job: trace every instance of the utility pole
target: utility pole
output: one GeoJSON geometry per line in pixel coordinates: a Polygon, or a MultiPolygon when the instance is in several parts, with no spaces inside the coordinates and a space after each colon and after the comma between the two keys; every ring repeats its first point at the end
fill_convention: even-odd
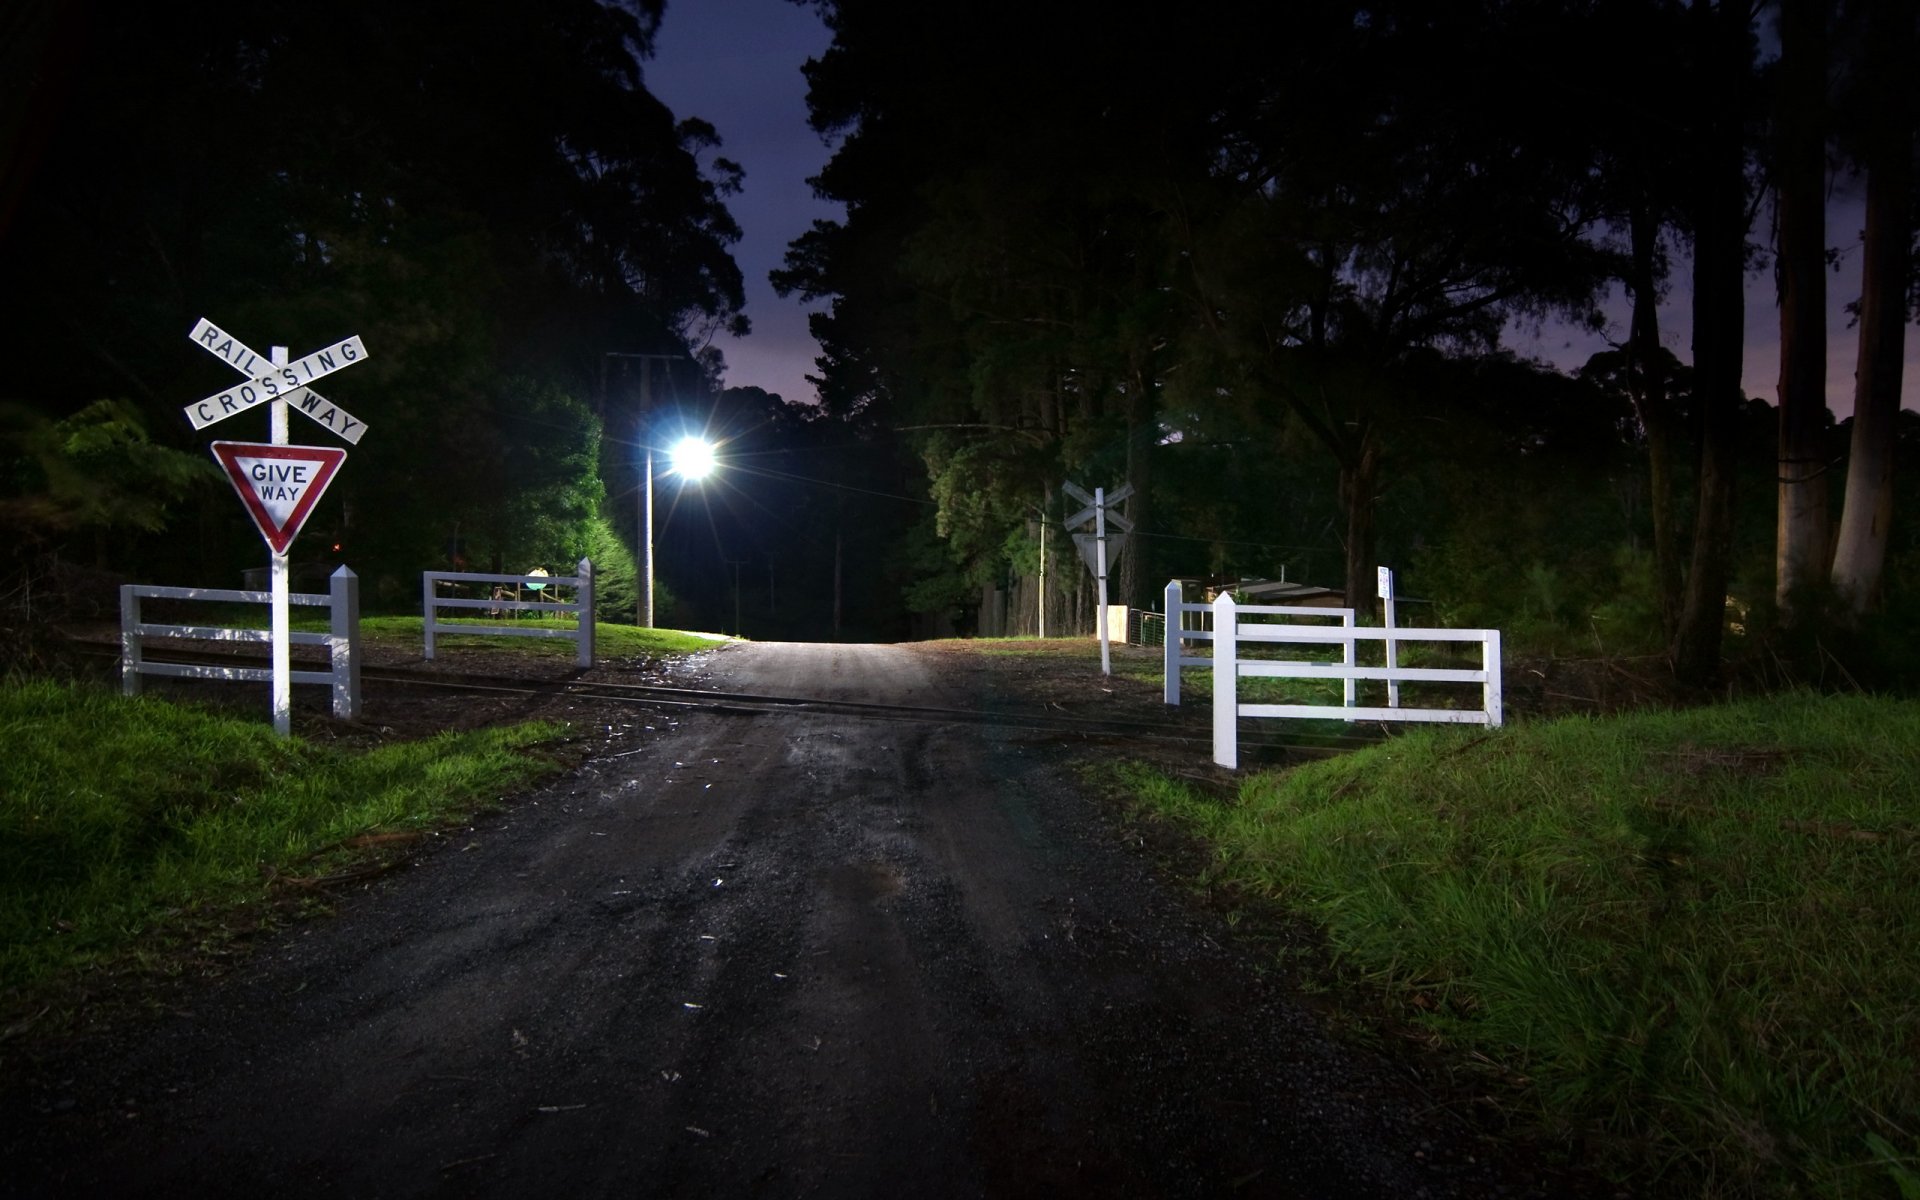
{"type": "Polygon", "coordinates": [[[1047,638],[1046,621],[1046,612],[1047,596],[1046,589],[1047,523],[1046,514],[1043,508],[1041,515],[1040,531],[1038,635],[1041,639],[1047,638]]]}
{"type": "Polygon", "coordinates": [[[604,410],[606,395],[606,362],[612,358],[640,360],[642,364],[640,409],[636,419],[636,443],[642,449],[643,465],[638,497],[638,560],[640,575],[636,607],[636,623],[642,627],[653,628],[655,623],[654,597],[655,567],[653,532],[653,448],[650,424],[652,405],[651,370],[653,362],[683,359],[681,354],[618,352],[603,352],[601,368],[602,406],[604,410]]]}

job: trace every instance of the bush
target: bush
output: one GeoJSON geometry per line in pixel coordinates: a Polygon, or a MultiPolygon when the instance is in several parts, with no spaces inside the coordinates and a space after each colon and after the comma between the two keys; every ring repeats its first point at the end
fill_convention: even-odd
{"type": "MultiPolygon", "coordinates": [[[[596,609],[601,621],[632,620],[638,593],[637,568],[632,552],[617,536],[610,522],[603,517],[596,517],[586,524],[585,555],[592,563],[595,571],[596,609]]],[[[656,608],[659,593],[656,587],[656,608]]]]}

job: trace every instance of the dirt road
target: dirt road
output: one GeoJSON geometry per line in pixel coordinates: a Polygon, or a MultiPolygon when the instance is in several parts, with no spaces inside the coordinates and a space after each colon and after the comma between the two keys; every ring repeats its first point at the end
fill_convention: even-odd
{"type": "MultiPolygon", "coordinates": [[[[423,855],[420,863],[267,945],[250,967],[127,1043],[95,1048],[7,1102],[3,1190],[22,1195],[339,1196],[1379,1196],[1527,1194],[1525,1172],[1489,1163],[1460,1126],[1426,1108],[1399,1069],[1326,1041],[1276,978],[1265,977],[1119,839],[1110,810],[1086,795],[1055,736],[1013,728],[795,714],[638,718],[581,771],[423,855]]],[[[700,656],[692,672],[729,691],[965,707],[979,702],[933,655],[910,647],[743,645],[700,656]]]]}

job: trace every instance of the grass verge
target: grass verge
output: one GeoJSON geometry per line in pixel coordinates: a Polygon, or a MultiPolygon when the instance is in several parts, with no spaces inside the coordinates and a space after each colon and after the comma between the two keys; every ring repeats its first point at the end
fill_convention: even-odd
{"type": "Polygon", "coordinates": [[[1726,706],[1474,731],[1429,728],[1340,759],[1243,778],[1231,798],[1215,797],[1136,765],[1120,770],[1141,803],[1203,838],[1213,848],[1212,880],[1272,899],[1322,926],[1344,977],[1380,986],[1431,1040],[1492,1065],[1548,1118],[1591,1136],[1623,1170],[1656,1172],[1660,1186],[1724,1195],[1920,1196],[1920,703],[1792,694],[1726,706]]]}
{"type": "MultiPolygon", "coordinates": [[[[595,622],[595,655],[602,658],[651,657],[698,652],[735,639],[727,636],[595,622]]],[[[572,641],[562,638],[445,634],[436,635],[437,648],[507,648],[541,657],[573,658],[577,651],[572,641]]],[[[361,633],[364,640],[420,651],[424,646],[424,622],[420,616],[362,616],[361,633]]],[[[224,625],[235,628],[266,628],[271,618],[263,605],[199,605],[194,610],[195,623],[224,625]]],[[[440,620],[439,625],[459,624],[553,629],[572,632],[577,622],[557,617],[508,617],[440,620]]],[[[311,610],[296,608],[290,612],[290,626],[297,631],[328,632],[328,618],[311,610]]]]}
{"type": "MultiPolygon", "coordinates": [[[[736,638],[600,622],[595,625],[595,658],[653,657],[699,652],[736,638]]],[[[507,648],[541,657],[573,658],[577,652],[573,641],[561,638],[445,634],[436,634],[436,648],[507,648]]],[[[423,620],[419,617],[386,616],[362,618],[362,637],[414,647],[424,646],[423,620]]],[[[576,623],[558,618],[447,620],[438,624],[514,625],[572,631],[576,623]]],[[[312,629],[324,630],[324,622],[315,619],[312,629]]]]}
{"type": "Polygon", "coordinates": [[[0,790],[0,995],[16,997],[73,972],[165,958],[192,930],[252,905],[256,912],[290,883],[310,885],[368,869],[368,854],[463,817],[554,768],[526,750],[557,735],[559,727],[544,723],[457,733],[355,753],[274,735],[261,724],[157,700],[124,698],[102,689],[40,681],[0,682],[0,790]]]}

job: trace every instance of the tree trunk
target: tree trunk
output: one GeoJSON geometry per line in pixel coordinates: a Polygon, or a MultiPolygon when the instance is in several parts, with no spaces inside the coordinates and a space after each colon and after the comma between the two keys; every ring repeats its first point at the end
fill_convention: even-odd
{"type": "Polygon", "coordinates": [[[1678,625],[1682,579],[1680,541],[1673,474],[1675,419],[1667,389],[1664,353],[1660,345],[1655,271],[1659,225],[1648,203],[1636,203],[1630,215],[1632,262],[1630,286],[1634,296],[1629,337],[1629,391],[1647,444],[1651,517],[1653,528],[1656,591],[1664,639],[1672,640],[1678,625]]]}
{"type": "Polygon", "coordinates": [[[1379,463],[1379,439],[1371,419],[1361,418],[1357,448],[1350,457],[1343,457],[1339,478],[1340,497],[1347,519],[1345,546],[1346,567],[1345,606],[1353,608],[1357,615],[1371,607],[1376,590],[1376,553],[1375,504],[1379,463]]]}
{"type": "Polygon", "coordinates": [[[1775,596],[1783,618],[1790,622],[1802,618],[1800,597],[1827,574],[1829,520],[1826,469],[1826,314],[1824,205],[1825,159],[1824,117],[1827,58],[1824,0],[1783,0],[1781,7],[1781,82],[1776,112],[1778,175],[1778,281],[1780,316],[1779,453],[1775,596]]]}
{"type": "Polygon", "coordinates": [[[1152,517],[1153,464],[1159,438],[1159,425],[1149,372],[1136,365],[1129,375],[1127,404],[1128,430],[1126,482],[1133,484],[1133,492],[1125,502],[1125,516],[1135,525],[1119,565],[1119,595],[1113,600],[1133,608],[1151,608],[1153,599],[1165,582],[1163,578],[1156,587],[1151,575],[1152,566],[1144,542],[1152,517]]]}
{"type": "Polygon", "coordinates": [[[1893,454],[1902,386],[1907,288],[1911,269],[1908,221],[1913,179],[1905,91],[1915,59],[1910,0],[1877,0],[1869,15],[1869,69],[1882,123],[1873,130],[1863,152],[1868,176],[1854,420],[1844,504],[1832,570],[1832,582],[1851,615],[1857,618],[1878,608],[1893,505],[1893,454]]]}
{"type": "Polygon", "coordinates": [[[1724,0],[1717,6],[1697,5],[1693,14],[1698,26],[1700,110],[1696,115],[1698,175],[1691,203],[1695,235],[1693,315],[1694,321],[1695,404],[1700,420],[1698,489],[1693,543],[1680,620],[1672,650],[1675,675],[1684,682],[1703,686],[1718,679],[1723,637],[1726,591],[1730,573],[1733,493],[1738,424],[1744,400],[1741,385],[1744,326],[1744,249],[1747,224],[1745,157],[1741,117],[1750,57],[1746,5],[1724,0]]]}

